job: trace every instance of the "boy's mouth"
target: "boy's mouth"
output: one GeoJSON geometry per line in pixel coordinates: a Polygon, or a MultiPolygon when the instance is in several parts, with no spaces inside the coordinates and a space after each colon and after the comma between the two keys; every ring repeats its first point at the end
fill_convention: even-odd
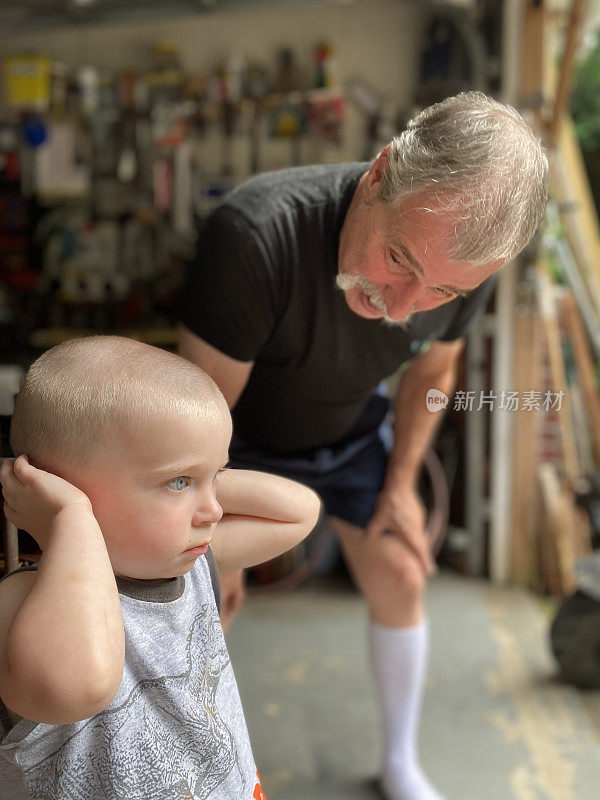
{"type": "Polygon", "coordinates": [[[184,554],[194,557],[200,556],[206,554],[209,544],[208,542],[203,545],[198,546],[185,550],[184,554]]]}

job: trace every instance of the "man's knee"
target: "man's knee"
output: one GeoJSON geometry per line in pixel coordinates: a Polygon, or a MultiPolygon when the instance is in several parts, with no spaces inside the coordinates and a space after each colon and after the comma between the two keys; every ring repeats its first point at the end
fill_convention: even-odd
{"type": "Polygon", "coordinates": [[[403,554],[403,556],[391,559],[387,562],[387,566],[392,584],[395,586],[396,592],[404,598],[411,599],[419,598],[423,594],[426,584],[426,577],[421,564],[415,557],[410,554],[403,554]]]}
{"type": "Polygon", "coordinates": [[[420,623],[423,613],[423,596],[426,580],[422,568],[415,558],[408,557],[403,559],[389,559],[385,562],[381,563],[377,572],[370,573],[362,588],[368,603],[372,620],[387,627],[410,627],[420,623]]]}
{"type": "Polygon", "coordinates": [[[423,594],[426,586],[426,578],[421,564],[410,552],[402,550],[398,553],[389,553],[375,565],[364,574],[364,583],[363,590],[366,596],[374,601],[381,601],[393,604],[413,604],[419,601],[423,594]]]}
{"type": "Polygon", "coordinates": [[[334,525],[338,532],[345,557],[359,587],[368,598],[389,598],[391,602],[395,597],[399,602],[417,600],[423,593],[427,582],[421,563],[403,543],[391,536],[386,536],[375,539],[366,539],[362,530],[343,521],[334,518],[334,525]]]}

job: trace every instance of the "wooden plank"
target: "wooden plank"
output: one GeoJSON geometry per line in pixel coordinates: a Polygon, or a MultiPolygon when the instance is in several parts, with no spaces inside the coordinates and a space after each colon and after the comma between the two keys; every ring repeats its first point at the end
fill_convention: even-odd
{"type": "Polygon", "coordinates": [[[559,503],[560,485],[555,466],[548,462],[539,463],[537,476],[540,493],[542,514],[541,514],[539,534],[540,548],[540,562],[545,589],[551,594],[561,597],[565,592],[559,552],[557,541],[560,537],[560,507],[559,503]]]}
{"type": "Polygon", "coordinates": [[[560,298],[560,310],[565,329],[571,341],[577,368],[579,382],[589,423],[589,434],[591,438],[594,455],[597,467],[600,467],[600,392],[597,385],[594,362],[588,340],[574,295],[570,291],[560,298]]]}
{"type": "Polygon", "coordinates": [[[585,554],[585,549],[582,545],[586,531],[584,522],[577,512],[572,492],[561,486],[555,465],[548,462],[541,462],[538,468],[538,475],[543,511],[540,529],[541,561],[545,586],[550,593],[559,596],[563,596],[572,592],[577,588],[575,565],[576,561],[585,554]]]}
{"type": "Polygon", "coordinates": [[[569,395],[573,418],[573,425],[576,442],[581,475],[592,475],[596,470],[595,462],[590,436],[590,428],[582,392],[576,374],[569,384],[569,395]]]}
{"type": "Polygon", "coordinates": [[[556,150],[550,154],[550,167],[551,191],[558,201],[562,221],[568,241],[593,304],[597,317],[600,317],[600,237],[599,222],[587,173],[578,141],[576,136],[572,119],[565,113],[559,125],[556,150]]]}
{"type": "Polygon", "coordinates": [[[542,109],[544,101],[545,71],[545,64],[547,60],[547,15],[546,2],[542,0],[527,0],[523,9],[523,31],[521,41],[521,93],[519,105],[524,109],[533,109],[535,118],[534,126],[541,131],[542,123],[542,109]]]}
{"type": "Polygon", "coordinates": [[[586,329],[595,357],[600,359],[600,320],[598,316],[574,258],[567,240],[564,238],[548,243],[549,252],[553,252],[559,260],[568,284],[574,293],[580,313],[586,329]]]}
{"type": "Polygon", "coordinates": [[[592,540],[593,529],[587,511],[573,504],[573,517],[575,522],[574,549],[576,562],[590,555],[593,551],[592,540]]]}
{"type": "Polygon", "coordinates": [[[586,5],[585,0],[572,0],[569,24],[561,64],[553,111],[549,126],[549,143],[552,147],[556,140],[560,123],[566,108],[571,89],[572,76],[575,54],[578,44],[581,25],[581,19],[586,5]]]}
{"type": "Polygon", "coordinates": [[[561,582],[564,595],[574,592],[577,587],[575,565],[578,555],[578,549],[576,540],[577,524],[574,513],[572,494],[565,489],[561,489],[557,498],[559,514],[557,522],[558,526],[554,531],[561,573],[561,582]]]}
{"type": "Polygon", "coordinates": [[[580,475],[580,471],[573,427],[572,413],[570,407],[568,387],[562,352],[562,341],[557,316],[553,287],[544,265],[540,264],[537,271],[540,307],[540,313],[546,338],[551,373],[554,392],[563,392],[561,408],[558,418],[560,429],[564,474],[569,485],[573,487],[580,475]]]}
{"type": "MultiPolygon", "coordinates": [[[[536,521],[539,515],[536,481],[538,457],[538,439],[540,432],[541,412],[520,409],[513,414],[513,449],[511,531],[510,580],[522,586],[537,587],[539,579],[539,557],[537,547],[536,521]]],[[[514,375],[513,389],[519,398],[525,390],[542,391],[540,369],[542,337],[543,331],[532,298],[527,296],[528,286],[522,283],[515,320],[514,375]]]]}

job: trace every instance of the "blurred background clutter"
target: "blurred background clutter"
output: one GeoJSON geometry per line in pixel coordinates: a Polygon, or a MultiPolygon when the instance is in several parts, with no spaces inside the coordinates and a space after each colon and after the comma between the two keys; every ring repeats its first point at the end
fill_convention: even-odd
{"type": "MultiPolygon", "coordinates": [[[[479,89],[514,105],[532,123],[549,150],[551,189],[546,219],[531,246],[503,271],[487,313],[470,335],[459,382],[435,446],[438,462],[425,471],[422,490],[429,501],[445,577],[433,593],[433,608],[443,613],[442,591],[448,591],[459,614],[478,601],[489,610],[484,620],[491,646],[505,656],[511,621],[531,624],[532,638],[512,642],[530,653],[522,663],[534,689],[536,670],[562,676],[571,686],[600,690],[600,74],[600,2],[579,0],[321,0],[236,0],[153,0],[23,0],[0,3],[1,100],[0,107],[0,410],[5,456],[12,402],[25,368],[46,348],[77,335],[111,331],[170,348],[177,342],[169,308],[205,217],[235,185],[255,173],[294,165],[372,159],[419,108],[462,90],[479,89]],[[450,575],[471,576],[464,599],[450,575]],[[499,587],[522,587],[502,605],[499,587]],[[554,660],[543,660],[547,635],[554,660]]],[[[256,691],[248,710],[250,727],[273,726],[293,691],[311,671],[308,613],[293,595],[280,607],[293,619],[304,613],[304,660],[290,644],[293,664],[273,648],[273,629],[258,625],[270,616],[268,598],[256,597],[232,632],[231,648],[242,690],[256,691]],[[280,669],[279,699],[262,699],[257,676],[240,656],[255,636],[276,674],[280,669]]],[[[498,766],[497,789],[456,784],[457,797],[592,800],[600,779],[600,702],[593,692],[585,702],[594,720],[573,709],[574,695],[568,695],[564,713],[583,737],[587,751],[555,755],[573,767],[552,780],[518,718],[517,688],[504,686],[516,716],[505,721],[532,758],[521,789],[511,769],[498,766]]],[[[263,591],[300,586],[309,577],[331,575],[338,563],[326,526],[296,551],[253,571],[252,586],[263,591]]],[[[325,781],[320,795],[307,788],[319,772],[318,760],[278,767],[258,732],[257,745],[268,763],[263,775],[270,798],[366,797],[325,781]]],[[[27,536],[8,531],[4,540],[4,570],[38,557],[27,536]]],[[[435,736],[435,711],[429,710],[424,721],[433,775],[447,769],[435,736]]],[[[499,743],[479,730],[470,738],[459,737],[454,759],[467,758],[478,737],[491,749],[499,743]]],[[[444,692],[459,691],[438,678],[444,692]]],[[[371,756],[368,746],[355,764],[371,756]]]]}

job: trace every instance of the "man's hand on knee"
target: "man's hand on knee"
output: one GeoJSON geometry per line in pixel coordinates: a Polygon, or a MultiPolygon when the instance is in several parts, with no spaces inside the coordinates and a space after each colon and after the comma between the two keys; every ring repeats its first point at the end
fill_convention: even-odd
{"type": "Polygon", "coordinates": [[[375,513],[365,529],[367,537],[387,535],[393,535],[402,541],[416,557],[425,574],[430,574],[435,570],[429,543],[425,530],[426,514],[424,505],[415,489],[411,486],[397,488],[393,491],[385,490],[380,493],[377,501],[375,513]]]}

